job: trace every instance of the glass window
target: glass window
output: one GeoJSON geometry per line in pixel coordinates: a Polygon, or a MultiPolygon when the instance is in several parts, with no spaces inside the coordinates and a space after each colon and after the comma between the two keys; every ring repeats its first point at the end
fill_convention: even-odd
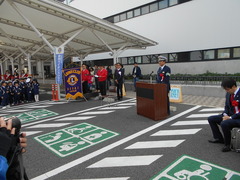
{"type": "Polygon", "coordinates": [[[178,4],[178,0],[169,0],[169,6],[172,6],[178,4]]]}
{"type": "Polygon", "coordinates": [[[219,49],[218,52],[218,57],[219,59],[226,58],[230,58],[230,49],[219,49]]]}
{"type": "Polygon", "coordinates": [[[233,51],[233,57],[235,58],[240,57],[240,48],[234,48],[233,51]]]}
{"type": "Polygon", "coordinates": [[[190,60],[193,61],[202,60],[202,52],[200,51],[194,51],[190,53],[190,60]]]}
{"type": "Polygon", "coordinates": [[[121,21],[120,20],[120,19],[119,15],[115,15],[117,16],[114,16],[114,23],[121,21]]]}
{"type": "Polygon", "coordinates": [[[140,7],[139,9],[135,9],[134,11],[134,15],[135,17],[141,15],[140,7]]]}
{"type": "Polygon", "coordinates": [[[120,21],[126,20],[127,16],[126,17],[126,13],[124,13],[120,15],[120,21]]]}
{"type": "Polygon", "coordinates": [[[141,8],[142,15],[145,14],[149,13],[149,6],[145,6],[141,8]]]}
{"type": "Polygon", "coordinates": [[[153,12],[158,10],[158,3],[154,3],[150,5],[150,12],[153,12]]]}
{"type": "Polygon", "coordinates": [[[133,11],[129,11],[128,13],[127,11],[127,18],[129,19],[133,17],[133,11]]]}
{"type": "Polygon", "coordinates": [[[129,57],[128,60],[128,64],[134,64],[134,57],[129,57]]]}
{"type": "Polygon", "coordinates": [[[159,2],[159,9],[162,9],[168,7],[168,0],[163,0],[159,2]]]}
{"type": "Polygon", "coordinates": [[[139,64],[143,63],[142,62],[142,56],[137,56],[139,57],[135,57],[135,62],[137,62],[139,64]]]}
{"type": "Polygon", "coordinates": [[[152,55],[151,58],[151,63],[158,63],[158,55],[152,55]]]}
{"type": "Polygon", "coordinates": [[[177,61],[178,57],[177,59],[177,54],[176,53],[172,53],[170,54],[169,55],[169,61],[172,62],[177,61]]]}
{"type": "Polygon", "coordinates": [[[151,57],[152,56],[143,56],[142,59],[142,63],[150,63],[151,57]]]}
{"type": "Polygon", "coordinates": [[[215,57],[215,51],[213,50],[206,50],[208,51],[204,51],[204,59],[214,59],[215,57]]]}
{"type": "Polygon", "coordinates": [[[125,65],[126,63],[127,65],[127,58],[125,57],[123,58],[121,58],[121,63],[125,65]]]}

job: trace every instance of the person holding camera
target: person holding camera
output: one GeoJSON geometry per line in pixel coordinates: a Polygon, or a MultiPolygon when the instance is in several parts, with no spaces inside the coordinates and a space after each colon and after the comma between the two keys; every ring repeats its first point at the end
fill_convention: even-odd
{"type": "Polygon", "coordinates": [[[25,149],[27,145],[26,133],[22,133],[22,134],[18,136],[15,134],[16,130],[16,128],[12,128],[12,124],[13,124],[11,119],[6,123],[4,119],[0,116],[0,180],[11,179],[22,179],[18,176],[15,176],[16,169],[16,163],[18,163],[19,162],[14,159],[15,154],[11,151],[17,146],[18,143],[20,145],[22,153],[26,151],[25,149]],[[11,170],[10,171],[10,172],[7,171],[11,170]],[[13,174],[14,171],[14,176],[13,174]]]}

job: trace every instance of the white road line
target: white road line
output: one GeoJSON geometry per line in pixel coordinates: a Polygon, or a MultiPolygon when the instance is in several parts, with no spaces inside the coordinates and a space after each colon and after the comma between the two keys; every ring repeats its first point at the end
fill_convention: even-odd
{"type": "Polygon", "coordinates": [[[161,130],[150,136],[168,136],[173,135],[171,136],[180,135],[190,135],[195,134],[201,130],[203,128],[198,128],[200,129],[185,129],[169,130],[161,130]]]}
{"type": "Polygon", "coordinates": [[[26,109],[22,109],[20,110],[6,110],[6,112],[11,113],[16,113],[30,111],[26,109]]]}
{"type": "Polygon", "coordinates": [[[100,161],[89,166],[86,168],[98,168],[115,167],[120,167],[137,166],[144,166],[149,165],[161,157],[163,156],[161,155],[148,155],[146,156],[134,156],[116,157],[111,157],[105,158],[100,161]]]}
{"type": "Polygon", "coordinates": [[[83,116],[79,117],[70,117],[62,118],[58,120],[55,121],[75,121],[82,120],[86,120],[97,117],[95,116],[83,116]]]}
{"type": "Polygon", "coordinates": [[[164,140],[162,141],[149,141],[141,142],[137,142],[125,148],[126,149],[143,149],[158,148],[162,148],[175,147],[179,145],[180,144],[186,140],[164,140]]]}
{"type": "Polygon", "coordinates": [[[133,106],[137,104],[135,103],[120,103],[122,104],[118,104],[118,106],[133,106]]]}
{"type": "Polygon", "coordinates": [[[127,180],[131,177],[116,177],[114,178],[99,178],[95,179],[97,178],[91,179],[72,179],[75,180],[127,180]]]}
{"type": "Polygon", "coordinates": [[[29,136],[43,132],[41,131],[24,131],[28,137],[29,136]]]}
{"type": "Polygon", "coordinates": [[[0,117],[2,117],[8,114],[0,114],[0,117]]]}
{"type": "Polygon", "coordinates": [[[52,106],[50,105],[48,106],[29,106],[28,108],[32,109],[37,108],[44,108],[52,106]]]}
{"type": "MultiPolygon", "coordinates": [[[[105,107],[110,106],[108,104],[106,105],[104,105],[91,108],[83,110],[70,113],[58,116],[57,116],[47,119],[39,121],[38,121],[27,123],[21,126],[24,127],[30,126],[32,125],[41,123],[57,119],[64,117],[67,117],[81,113],[86,112],[93,110],[94,110],[98,109],[102,107],[105,107]]],[[[118,105],[119,103],[128,102],[132,100],[133,99],[127,99],[129,100],[125,100],[121,102],[112,103],[111,105],[118,105]]]]}
{"type": "Polygon", "coordinates": [[[221,111],[221,112],[225,109],[223,108],[206,108],[199,111],[200,112],[210,112],[221,111]]]}
{"type": "Polygon", "coordinates": [[[171,125],[171,126],[175,126],[188,125],[204,125],[208,124],[208,121],[206,120],[196,120],[192,121],[179,121],[171,125]]]}
{"type": "Polygon", "coordinates": [[[126,109],[132,107],[130,106],[119,106],[121,107],[117,106],[119,107],[106,107],[98,109],[100,110],[113,110],[126,109]]]}
{"type": "Polygon", "coordinates": [[[202,106],[196,106],[192,108],[178,114],[165,120],[161,121],[158,123],[134,134],[127,137],[111,144],[106,146],[91,153],[79,158],[72,161],[54,169],[36,177],[31,180],[44,180],[51,177],[56,175],[69,169],[87,161],[104,153],[123,144],[138,137],[155,129],[161,127],[161,126],[185,115],[201,107],[202,106]]]}
{"type": "Polygon", "coordinates": [[[53,124],[40,124],[28,127],[26,128],[47,128],[60,127],[65,126],[70,124],[72,123],[55,123],[53,124]]]}
{"type": "Polygon", "coordinates": [[[187,117],[188,118],[200,118],[207,117],[215,115],[217,115],[217,113],[207,113],[205,114],[193,114],[187,117]]]}
{"type": "Polygon", "coordinates": [[[87,112],[79,114],[80,115],[95,115],[108,114],[113,112],[115,111],[94,111],[90,112],[87,112]]]}

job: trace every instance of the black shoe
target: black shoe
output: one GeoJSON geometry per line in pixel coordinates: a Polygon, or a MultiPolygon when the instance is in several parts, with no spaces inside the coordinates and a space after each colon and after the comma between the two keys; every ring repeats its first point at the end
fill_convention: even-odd
{"type": "Polygon", "coordinates": [[[225,145],[222,149],[222,152],[227,152],[231,151],[231,149],[229,145],[226,146],[225,145]]]}
{"type": "Polygon", "coordinates": [[[223,144],[225,142],[223,140],[215,139],[211,139],[213,140],[208,140],[209,143],[219,143],[223,144]]]}

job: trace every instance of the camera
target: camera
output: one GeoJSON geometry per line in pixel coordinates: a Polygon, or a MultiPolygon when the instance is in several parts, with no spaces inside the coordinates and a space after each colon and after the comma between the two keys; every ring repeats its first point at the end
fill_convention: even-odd
{"type": "Polygon", "coordinates": [[[21,126],[21,120],[18,118],[14,116],[12,117],[6,118],[4,119],[6,123],[10,120],[12,120],[12,128],[16,128],[15,133],[15,135],[19,136],[18,135],[20,134],[21,126]]]}

